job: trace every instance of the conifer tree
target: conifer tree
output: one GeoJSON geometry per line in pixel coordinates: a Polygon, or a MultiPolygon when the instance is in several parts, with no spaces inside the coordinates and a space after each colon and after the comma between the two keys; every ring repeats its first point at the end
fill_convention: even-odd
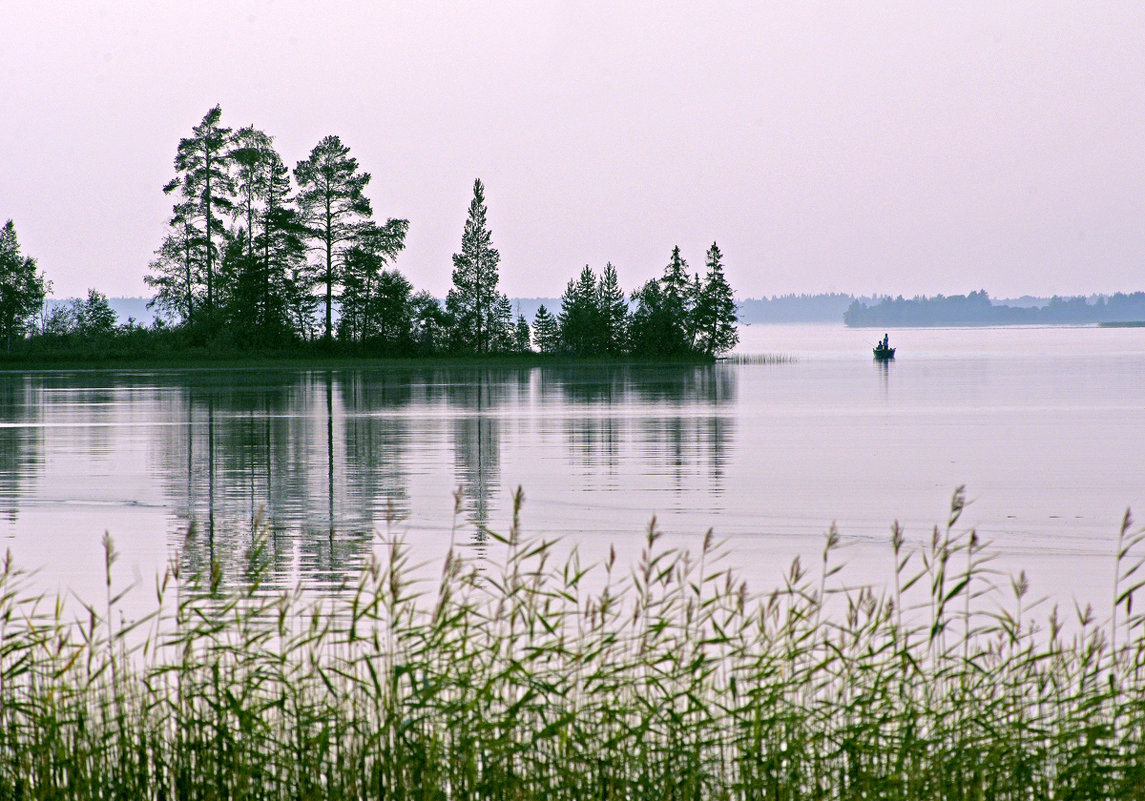
{"type": "Polygon", "coordinates": [[[558,318],[563,349],[573,354],[584,355],[596,354],[601,351],[602,315],[598,303],[598,289],[596,276],[587,264],[576,281],[570,280],[561,299],[562,305],[558,318]]]}
{"type": "Polygon", "coordinates": [[[538,307],[533,320],[533,338],[537,345],[539,352],[547,354],[556,353],[560,348],[560,332],[559,325],[556,319],[543,304],[538,307]]]}
{"type": "MultiPolygon", "coordinates": [[[[341,302],[340,336],[347,339],[367,340],[381,335],[379,327],[389,322],[381,314],[382,307],[390,305],[390,299],[379,294],[385,285],[387,291],[393,289],[394,274],[387,280],[391,283],[383,285],[384,268],[402,248],[408,227],[408,221],[391,219],[383,226],[366,225],[360,231],[353,246],[347,251],[342,272],[343,290],[341,302]]],[[[383,336],[387,340],[393,337],[383,336]]]]}
{"type": "MultiPolygon", "coordinates": [[[[233,210],[233,182],[229,172],[231,160],[229,153],[231,129],[221,126],[221,109],[217,104],[192,131],[192,136],[179,141],[174,164],[178,176],[164,186],[164,192],[169,194],[179,189],[184,202],[176,205],[176,214],[172,221],[172,228],[188,226],[194,235],[179,235],[182,242],[198,251],[195,259],[202,267],[201,279],[205,284],[205,305],[209,310],[215,307],[215,275],[225,234],[224,215],[233,210]]],[[[160,262],[158,266],[172,266],[170,262],[160,262]]]]}
{"type": "Polygon", "coordinates": [[[693,284],[689,277],[687,263],[681,256],[679,247],[675,246],[673,250],[668,264],[660,281],[660,287],[663,298],[663,312],[668,316],[673,339],[673,351],[680,349],[685,350],[691,347],[694,337],[694,328],[692,318],[695,297],[693,284]]]}
{"type": "Polygon", "coordinates": [[[697,337],[696,347],[705,354],[716,355],[729,351],[738,343],[737,312],[733,292],[724,275],[722,255],[717,245],[714,241],[707,253],[706,263],[707,273],[700,291],[695,313],[697,337]]]}
{"type": "Polygon", "coordinates": [[[320,254],[316,282],[324,287],[325,323],[324,330],[327,341],[332,337],[334,291],[348,251],[355,243],[364,225],[372,215],[371,203],[363,192],[371,177],[369,173],[359,172],[357,160],[349,155],[349,148],[343,144],[338,136],[330,135],[323,138],[313,149],[307,159],[298,163],[295,169],[295,178],[300,190],[297,201],[314,248],[320,254]]]}
{"type": "Polygon", "coordinates": [[[518,313],[514,334],[514,350],[521,353],[532,352],[531,330],[528,322],[524,315],[518,313]]]}
{"type": "Polygon", "coordinates": [[[12,339],[23,336],[31,330],[43,306],[45,297],[50,286],[36,270],[36,259],[22,256],[13,221],[9,219],[0,230],[0,332],[5,337],[6,347],[10,352],[12,339]]]}
{"type": "Polygon", "coordinates": [[[627,346],[627,333],[629,314],[628,304],[624,293],[620,288],[616,268],[609,262],[605,267],[598,289],[597,305],[600,316],[600,336],[603,352],[612,355],[618,355],[624,352],[627,346]]]}
{"type": "Polygon", "coordinates": [[[256,176],[258,193],[262,201],[261,211],[256,214],[256,229],[253,236],[254,260],[258,267],[253,276],[258,288],[255,323],[265,332],[294,332],[290,311],[292,294],[300,291],[309,296],[311,289],[306,263],[305,227],[291,195],[290,171],[274,148],[270,146],[263,151],[256,176]],[[303,284],[297,287],[293,281],[296,275],[302,278],[303,284]]]}
{"type": "Polygon", "coordinates": [[[252,126],[246,126],[235,132],[232,138],[229,155],[235,169],[234,180],[235,193],[238,201],[234,207],[234,217],[242,219],[245,225],[245,241],[248,259],[253,260],[253,247],[256,219],[259,215],[258,205],[264,200],[268,182],[266,174],[274,150],[271,137],[252,126]]]}
{"type": "Polygon", "coordinates": [[[632,293],[632,300],[636,304],[630,320],[629,331],[630,351],[635,355],[660,357],[685,355],[688,351],[688,346],[683,337],[679,326],[678,311],[662,287],[663,281],[652,279],[632,293]]]}
{"type": "Polygon", "coordinates": [[[455,344],[461,349],[477,353],[484,353],[511,346],[511,307],[507,297],[498,291],[498,273],[499,253],[492,245],[488,226],[483,184],[478,178],[474,184],[474,194],[463,233],[461,252],[453,255],[453,285],[446,297],[446,310],[453,319],[455,344]]]}

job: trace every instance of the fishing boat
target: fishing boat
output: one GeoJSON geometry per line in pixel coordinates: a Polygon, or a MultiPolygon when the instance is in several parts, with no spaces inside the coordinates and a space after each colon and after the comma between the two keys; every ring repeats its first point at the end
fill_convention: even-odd
{"type": "Polygon", "coordinates": [[[873,348],[874,358],[878,361],[885,361],[894,359],[895,353],[895,348],[885,346],[881,343],[873,348]]]}

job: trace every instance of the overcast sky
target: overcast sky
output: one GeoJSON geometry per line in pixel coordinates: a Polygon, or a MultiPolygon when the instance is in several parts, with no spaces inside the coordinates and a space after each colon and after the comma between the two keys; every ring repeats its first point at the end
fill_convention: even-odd
{"type": "Polygon", "coordinates": [[[503,2],[230,0],[95,2],[5,0],[0,23],[0,221],[13,218],[25,253],[35,257],[60,298],[94,287],[112,296],[146,294],[143,277],[173,203],[160,189],[172,176],[176,144],[217,103],[228,126],[253,124],[271,134],[292,167],[326,134],[338,134],[374,179],[368,189],[377,216],[410,219],[407,247],[396,262],[417,287],[444,295],[476,176],[484,180],[504,292],[519,296],[556,296],[582,267],[614,262],[626,290],[660,273],[676,243],[695,269],[714,239],[724,251],[729,279],[741,298],[807,291],[950,294],[985,288],[994,296],[1145,290],[1145,3],[1044,0],[783,2],[503,2]]]}

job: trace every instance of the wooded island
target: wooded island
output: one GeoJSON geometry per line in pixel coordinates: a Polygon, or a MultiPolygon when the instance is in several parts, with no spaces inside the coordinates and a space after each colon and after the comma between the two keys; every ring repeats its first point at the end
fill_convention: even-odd
{"type": "Polygon", "coordinates": [[[50,285],[31,258],[22,257],[12,221],[5,226],[0,246],[0,321],[8,360],[140,358],[222,354],[332,355],[403,357],[533,353],[636,358],[709,358],[732,349],[738,340],[736,303],[724,273],[722,252],[714,242],[707,252],[704,274],[692,273],[677,246],[662,274],[626,295],[610,262],[599,275],[588,265],[568,283],[557,312],[541,307],[532,321],[514,312],[499,284],[499,255],[488,226],[484,184],[476,179],[459,251],[453,255],[452,287],[443,301],[415,288],[393,264],[403,249],[410,221],[394,217],[380,223],[364,190],[371,180],[338,136],[325,136],[291,173],[268,134],[249,125],[237,130],[223,126],[221,108],[216,105],[177,146],[174,176],[162,189],[175,199],[165,235],[143,279],[155,293],[149,305],[158,312],[152,325],[118,324],[105,295],[93,287],[85,299],[45,309],[50,285]]]}

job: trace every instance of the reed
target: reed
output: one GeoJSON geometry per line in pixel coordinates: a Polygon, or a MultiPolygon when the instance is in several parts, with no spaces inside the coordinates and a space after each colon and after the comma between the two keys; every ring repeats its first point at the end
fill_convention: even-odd
{"type": "Polygon", "coordinates": [[[732,354],[727,356],[717,357],[716,362],[740,365],[766,365],[789,364],[796,362],[796,358],[790,354],[770,353],[760,353],[758,354],[732,354]]]}
{"type": "Polygon", "coordinates": [[[710,531],[697,554],[664,546],[653,520],[636,564],[582,565],[575,547],[559,560],[554,541],[521,537],[518,516],[499,542],[497,567],[450,552],[437,579],[427,580],[398,540],[339,593],[318,597],[269,585],[262,527],[255,528],[241,574],[227,577],[217,564],[200,576],[171,569],[156,581],[154,612],[139,620],[123,620],[114,581],[115,547],[106,540],[107,596],[70,618],[61,602],[34,594],[9,558],[0,569],[0,798],[279,799],[1097,799],[1141,797],[1145,786],[1145,637],[1133,597],[1142,586],[1142,534],[1126,515],[1111,561],[1115,615],[1100,623],[1085,608],[1035,621],[1024,574],[1011,580],[1000,603],[986,543],[957,525],[965,500],[959,489],[946,524],[935,529],[927,547],[913,552],[896,524],[888,540],[895,580],[884,588],[853,584],[838,559],[839,536],[829,530],[819,563],[809,570],[795,560],[780,587],[758,595],[726,564],[710,531]]]}

